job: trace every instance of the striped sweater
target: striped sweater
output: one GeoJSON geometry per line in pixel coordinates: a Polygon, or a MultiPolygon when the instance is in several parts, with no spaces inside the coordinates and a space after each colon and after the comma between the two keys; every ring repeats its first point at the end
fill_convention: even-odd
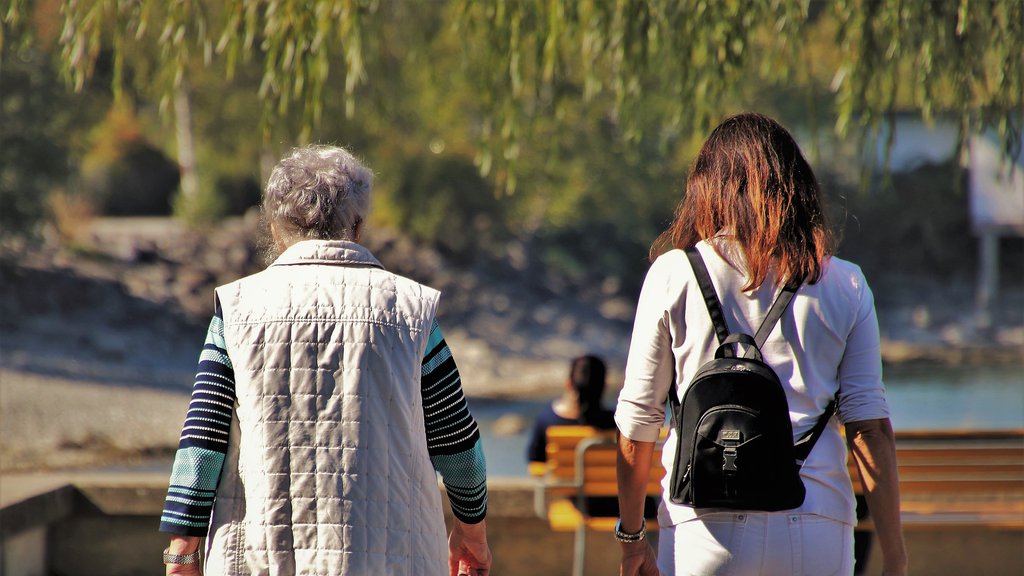
{"type": "MultiPolygon", "coordinates": [[[[171,473],[169,489],[161,518],[160,531],[179,535],[204,536],[208,529],[215,496],[225,458],[235,399],[234,369],[226,352],[223,317],[218,303],[201,353],[192,394],[171,473]]],[[[487,505],[486,468],[478,427],[468,408],[457,366],[436,320],[432,325],[421,369],[421,385],[429,456],[436,471],[440,473],[455,517],[466,523],[477,523],[484,519],[487,505]]]]}

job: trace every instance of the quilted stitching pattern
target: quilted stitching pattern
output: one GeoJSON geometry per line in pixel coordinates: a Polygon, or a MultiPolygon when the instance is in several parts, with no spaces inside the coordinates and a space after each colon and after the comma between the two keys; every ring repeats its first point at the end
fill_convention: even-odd
{"type": "Polygon", "coordinates": [[[419,386],[420,366],[438,296],[435,291],[375,267],[375,261],[363,248],[351,243],[310,241],[294,245],[268,270],[218,289],[225,316],[225,341],[236,371],[237,398],[236,420],[243,443],[232,442],[213,519],[210,567],[234,567],[230,574],[354,574],[413,575],[445,573],[447,552],[440,496],[427,448],[419,386]]]}

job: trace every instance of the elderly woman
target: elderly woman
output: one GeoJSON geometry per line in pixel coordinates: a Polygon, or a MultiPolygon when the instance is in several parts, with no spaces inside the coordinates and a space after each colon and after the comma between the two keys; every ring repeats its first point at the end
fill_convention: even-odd
{"type": "Polygon", "coordinates": [[[206,535],[205,572],[211,574],[366,574],[395,575],[488,574],[491,560],[484,523],[487,499],[485,465],[477,424],[468,410],[455,362],[435,319],[439,292],[387,271],[359,241],[369,206],[372,173],[345,149],[316,145],[296,150],[275,168],[267,185],[263,207],[279,256],[266,270],[216,289],[216,309],[202,353],[161,520],[161,531],[174,535],[164,557],[167,574],[200,575],[200,538],[206,535]],[[442,475],[454,517],[446,552],[446,530],[435,470],[442,475]]]}

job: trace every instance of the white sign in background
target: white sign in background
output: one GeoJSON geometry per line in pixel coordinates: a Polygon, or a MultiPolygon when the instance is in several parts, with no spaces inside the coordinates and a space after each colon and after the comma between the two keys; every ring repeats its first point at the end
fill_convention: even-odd
{"type": "Polygon", "coordinates": [[[976,233],[982,234],[989,233],[1024,236],[1024,140],[1016,160],[1007,158],[996,140],[988,136],[972,136],[969,145],[969,202],[972,225],[976,233]]]}

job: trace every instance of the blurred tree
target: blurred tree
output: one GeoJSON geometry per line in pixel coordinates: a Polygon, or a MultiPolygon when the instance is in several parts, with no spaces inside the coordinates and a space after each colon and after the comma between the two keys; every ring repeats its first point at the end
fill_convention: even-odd
{"type": "MultiPolygon", "coordinates": [[[[175,201],[177,213],[217,218],[221,211],[239,212],[254,201],[256,183],[266,180],[268,166],[293,144],[311,141],[343,144],[367,157],[377,173],[374,223],[408,229],[426,243],[443,244],[445,210],[420,214],[435,196],[467,229],[493,222],[485,234],[518,239],[528,263],[543,262],[584,287],[611,278],[628,290],[643,274],[645,247],[672,214],[686,167],[708,127],[726,113],[753,108],[781,118],[814,148],[818,122],[863,136],[893,110],[916,110],[925,117],[953,114],[963,132],[997,126],[1011,143],[1020,126],[1024,49],[1024,3],[1019,0],[950,0],[946,2],[898,2],[891,0],[455,0],[424,2],[393,0],[226,0],[222,2],[133,0],[4,0],[0,72],[4,102],[37,89],[8,80],[41,45],[56,47],[66,79],[86,93],[109,85],[102,98],[131,102],[147,140],[181,161],[176,132],[153,121],[176,118],[175,96],[188,95],[199,198],[175,201]],[[467,173],[467,160],[487,179],[467,173]]],[[[59,121],[79,105],[80,98],[35,100],[37,124],[23,117],[0,123],[0,137],[25,143],[39,133],[38,146],[64,147],[59,121]]],[[[503,250],[499,243],[457,241],[448,251],[503,250]]],[[[80,144],[63,169],[74,173],[86,153],[80,144]]],[[[3,146],[0,154],[45,154],[3,146]]],[[[0,171],[20,170],[16,161],[4,158],[0,171]]],[[[30,188],[18,186],[13,193],[19,203],[30,188]]],[[[19,179],[45,175],[21,169],[19,179]]]]}
{"type": "Polygon", "coordinates": [[[58,14],[55,5],[52,13],[42,8],[34,17],[7,21],[0,25],[0,53],[4,56],[0,70],[0,236],[31,236],[39,231],[39,225],[48,211],[48,197],[53,191],[76,197],[79,193],[74,158],[83,152],[85,138],[78,136],[93,123],[103,118],[107,107],[105,91],[110,82],[108,70],[101,58],[95,75],[102,88],[89,96],[71,95],[60,80],[59,70],[54,64],[52,54],[60,33],[58,14]]]}
{"type": "Polygon", "coordinates": [[[105,120],[93,128],[87,153],[83,156],[81,167],[82,191],[99,213],[113,216],[136,215],[166,215],[170,213],[173,195],[179,184],[179,167],[145,139],[134,110],[122,103],[111,108],[105,120]]]}
{"type": "MultiPolygon", "coordinates": [[[[69,173],[67,140],[60,137],[69,122],[68,114],[50,115],[51,111],[67,105],[68,94],[56,77],[47,68],[48,61],[39,51],[26,49],[6,59],[0,77],[0,196],[0,235],[30,234],[45,212],[47,195],[53,188],[65,186],[69,173]]],[[[1,40],[7,44],[12,41],[8,34],[1,40]]]]}
{"type": "Polygon", "coordinates": [[[486,92],[493,101],[495,123],[501,127],[496,143],[510,153],[534,117],[580,95],[556,90],[558,79],[581,77],[584,100],[607,92],[614,96],[610,112],[623,121],[627,138],[644,137],[642,119],[653,96],[670,95],[673,102],[660,111],[667,127],[704,132],[732,109],[745,87],[799,83],[828,87],[835,95],[836,131],[843,136],[854,124],[863,130],[877,129],[881,120],[900,109],[917,110],[929,122],[938,110],[954,113],[962,136],[994,126],[1003,138],[1008,151],[1019,145],[1024,93],[1024,3],[1019,0],[964,0],[905,2],[893,0],[601,0],[554,1],[514,0],[503,2],[460,0],[459,24],[476,55],[494,73],[485,79],[486,92]],[[807,43],[825,30],[831,32],[830,43],[807,43]]]}
{"type": "MultiPolygon", "coordinates": [[[[740,87],[755,77],[782,84],[797,77],[820,56],[806,43],[809,28],[822,18],[834,21],[834,46],[839,55],[824,79],[835,93],[838,132],[845,133],[851,125],[873,126],[898,107],[916,108],[928,120],[939,109],[955,112],[963,133],[995,126],[1009,147],[1019,142],[1024,74],[1024,3],[1019,0],[951,0],[943,2],[903,2],[892,0],[504,0],[450,0],[452,23],[465,46],[464,55],[471,69],[485,72],[474,78],[487,113],[479,136],[493,144],[479,161],[485,172],[495,163],[514,162],[534,120],[578,100],[611,94],[610,113],[623,121],[625,138],[644,137],[642,119],[652,98],[671,96],[662,120],[669,128],[703,131],[726,111],[740,87]],[[582,86],[582,94],[558,89],[564,81],[582,86]]],[[[400,0],[226,0],[216,5],[192,0],[168,3],[151,0],[70,0],[64,3],[63,56],[74,86],[83,87],[104,45],[113,47],[115,87],[122,82],[125,54],[137,46],[159,54],[161,92],[170,100],[196,55],[206,62],[222,57],[230,77],[238,63],[257,59],[263,70],[259,92],[264,105],[264,125],[287,112],[293,101],[301,104],[305,140],[321,119],[328,76],[338,74],[343,78],[346,116],[354,114],[356,87],[368,79],[369,48],[386,49],[373,41],[381,23],[404,11],[400,0]]],[[[26,9],[27,0],[8,0],[4,22],[15,22],[26,9]]]]}
{"type": "Polygon", "coordinates": [[[412,161],[402,173],[401,181],[392,196],[398,215],[397,227],[415,239],[429,241],[456,258],[467,259],[488,248],[493,248],[499,240],[504,240],[506,219],[502,218],[500,202],[492,195],[480,192],[488,189],[471,160],[455,155],[425,155],[412,161]]]}

